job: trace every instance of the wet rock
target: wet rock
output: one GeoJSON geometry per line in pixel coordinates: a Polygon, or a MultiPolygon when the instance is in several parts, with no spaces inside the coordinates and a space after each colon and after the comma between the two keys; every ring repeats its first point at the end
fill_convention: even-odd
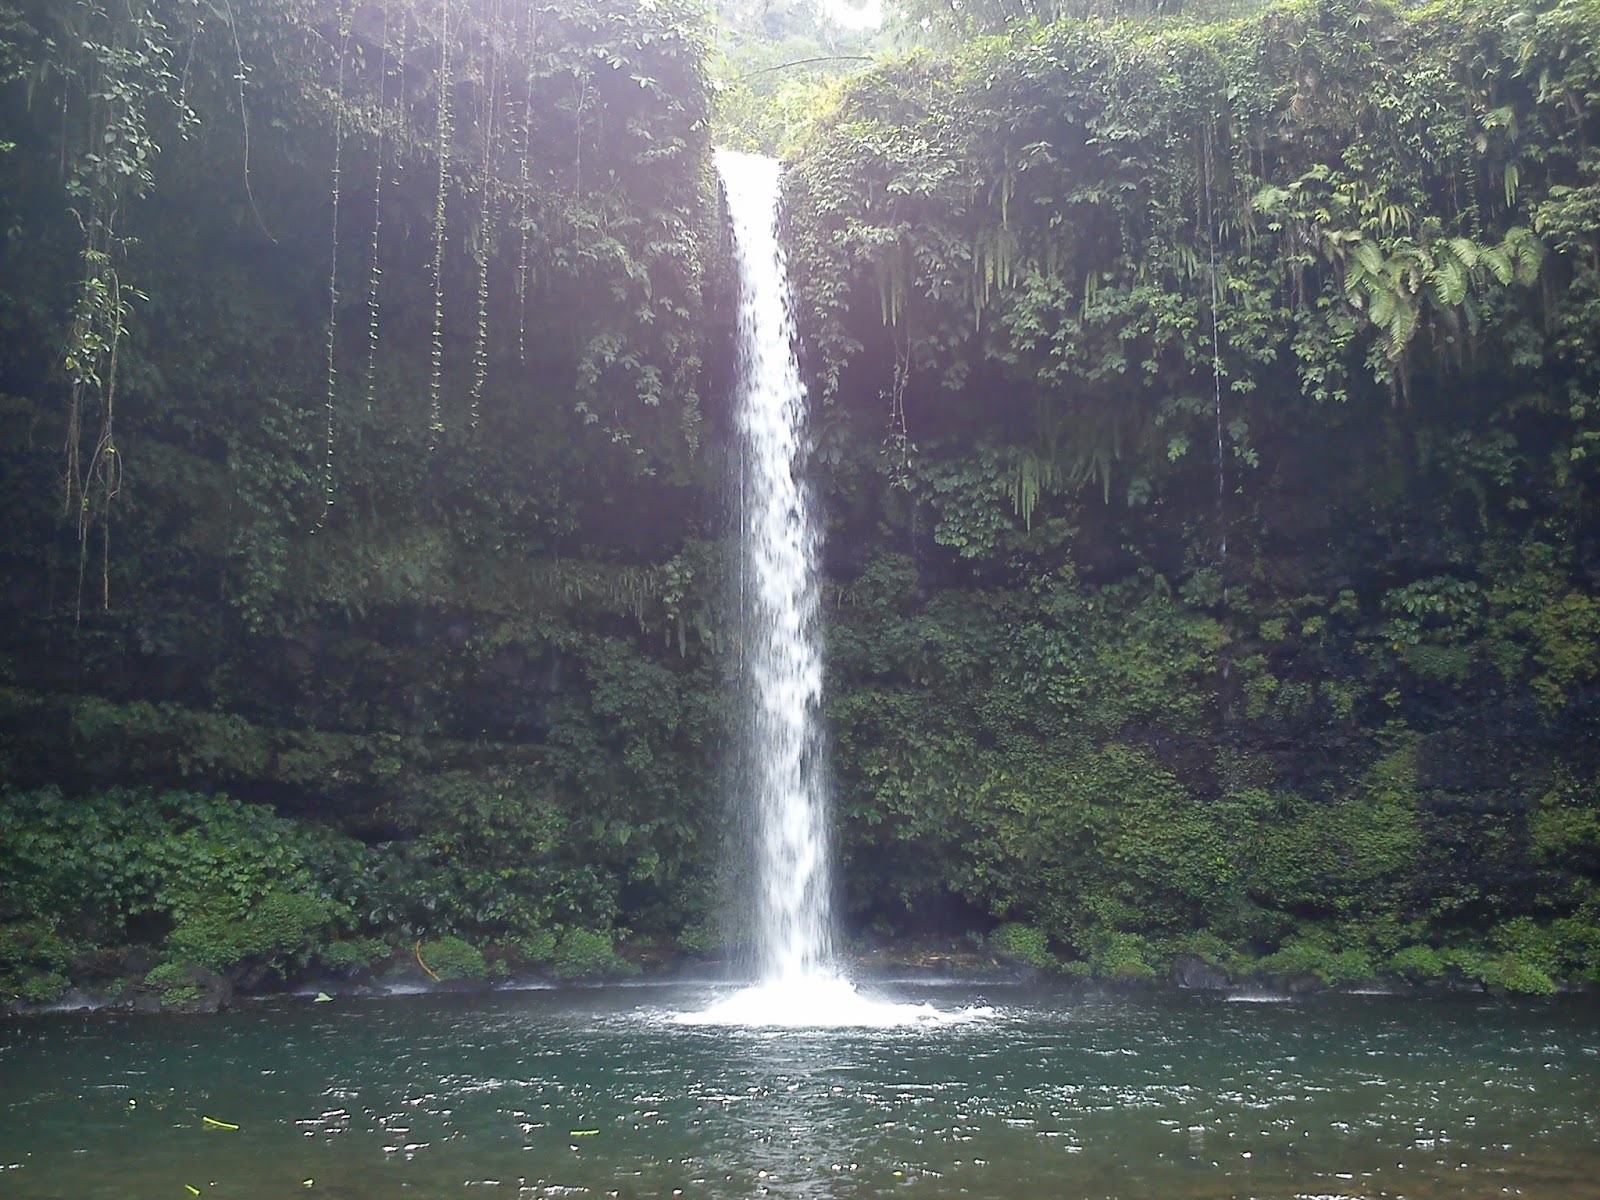
{"type": "Polygon", "coordinates": [[[1301,995],[1319,992],[1327,990],[1328,984],[1317,975],[1305,974],[1285,977],[1279,981],[1282,990],[1291,995],[1301,995]]]}
{"type": "Polygon", "coordinates": [[[490,991],[494,986],[492,982],[485,978],[460,978],[444,980],[429,981],[429,990],[438,992],[459,993],[478,993],[490,991]]]}
{"type": "Polygon", "coordinates": [[[225,977],[202,966],[186,966],[169,978],[153,984],[147,980],[131,990],[128,1000],[131,1011],[138,1013],[214,1014],[230,1006],[233,998],[233,984],[225,977]]]}
{"type": "Polygon", "coordinates": [[[1233,984],[1228,975],[1220,968],[1195,955],[1182,955],[1175,961],[1171,970],[1170,981],[1174,986],[1184,989],[1219,991],[1228,989],[1233,984]]]}

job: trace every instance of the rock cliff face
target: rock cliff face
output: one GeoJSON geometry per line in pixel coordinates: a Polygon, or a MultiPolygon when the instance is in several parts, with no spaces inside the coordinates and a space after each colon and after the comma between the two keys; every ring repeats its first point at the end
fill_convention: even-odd
{"type": "MultiPolygon", "coordinates": [[[[1055,960],[1134,979],[1182,962],[1348,982],[1376,970],[1538,986],[1599,971],[1600,542],[1594,454],[1600,453],[1600,117],[1594,4],[1435,7],[1420,15],[1328,0],[1235,26],[1166,33],[1070,24],[872,70],[834,97],[789,169],[787,228],[815,412],[812,469],[827,515],[828,698],[845,908],[856,932],[946,935],[1016,922],[1040,929],[1055,960]]],[[[375,960],[425,934],[460,933],[513,964],[567,954],[607,969],[612,932],[716,947],[730,702],[731,456],[727,413],[732,289],[708,161],[703,48],[688,6],[578,3],[528,27],[470,13],[452,41],[421,0],[342,30],[336,5],[258,5],[237,31],[249,67],[242,122],[233,35],[156,4],[162,32],[108,21],[59,52],[74,5],[36,5],[0,60],[0,203],[9,229],[1,286],[0,772],[8,783],[0,899],[7,987],[60,976],[82,945],[139,941],[219,966],[375,960]],[[79,105],[93,70],[123,72],[139,99],[117,112],[79,105]],[[187,83],[123,54],[139,35],[191,55],[187,83]],[[117,181],[89,158],[107,131],[134,174],[117,181]]]]}

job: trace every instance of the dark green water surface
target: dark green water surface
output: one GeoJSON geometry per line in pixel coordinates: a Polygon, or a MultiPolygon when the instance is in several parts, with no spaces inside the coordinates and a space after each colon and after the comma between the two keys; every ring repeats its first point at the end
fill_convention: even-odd
{"type": "MultiPolygon", "coordinates": [[[[257,1003],[217,1018],[52,1017],[0,1025],[0,1198],[106,1198],[271,1197],[805,1196],[1267,1198],[1527,1196],[1547,1200],[1600,1197],[1600,1012],[1591,998],[1538,1002],[1329,996],[1293,1003],[1240,1003],[1198,994],[1096,996],[1002,987],[984,989],[996,1014],[976,1023],[890,1030],[766,1031],[677,1026],[671,1014],[704,1006],[710,990],[652,986],[446,997],[257,1003]],[[206,1126],[204,1116],[239,1125],[236,1131],[206,1126]]],[[[889,988],[897,997],[954,1009],[973,1002],[973,988],[889,988]]]]}

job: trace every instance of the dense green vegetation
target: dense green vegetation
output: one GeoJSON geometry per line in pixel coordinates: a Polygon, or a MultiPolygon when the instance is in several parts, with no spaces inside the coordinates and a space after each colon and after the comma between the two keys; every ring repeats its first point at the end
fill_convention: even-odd
{"type": "Polygon", "coordinates": [[[1099,972],[1141,975],[1186,950],[1224,963],[1241,948],[1273,951],[1262,969],[1348,980],[1383,970],[1436,975],[1446,966],[1522,989],[1595,974],[1597,570],[1595,403],[1600,398],[1596,6],[1442,5],[1409,14],[1363,2],[1290,5],[1238,26],[1055,25],[885,67],[855,82],[804,148],[792,176],[793,225],[815,374],[830,400],[819,456],[836,504],[830,543],[843,584],[833,638],[833,717],[857,904],[867,911],[936,907],[951,891],[977,910],[1032,922],[1099,972]]]}
{"type": "MultiPolygon", "coordinates": [[[[941,45],[808,90],[723,86],[727,130],[791,145],[788,229],[816,410],[815,470],[828,508],[829,704],[847,920],[855,936],[983,934],[1006,957],[1080,974],[1151,979],[1179,960],[1329,983],[1456,978],[1523,992],[1600,976],[1600,506],[1600,10],[1592,0],[1427,7],[1316,0],[1228,24],[1170,18],[941,29],[941,45]]],[[[0,569],[0,989],[33,1000],[121,977],[181,1008],[209,970],[255,986],[306,971],[484,977],[532,963],[566,978],[617,972],[654,943],[717,948],[734,666],[726,632],[730,284],[709,163],[711,18],[688,0],[290,2],[212,7],[166,0],[0,5],[0,456],[0,569]]],[[[723,25],[721,70],[764,65],[723,25]]]]}

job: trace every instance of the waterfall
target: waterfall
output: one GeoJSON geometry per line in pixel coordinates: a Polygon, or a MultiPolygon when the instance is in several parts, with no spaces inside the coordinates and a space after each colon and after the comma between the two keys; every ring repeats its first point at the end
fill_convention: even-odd
{"type": "Polygon", "coordinates": [[[717,150],[715,160],[725,193],[739,276],[739,381],[737,421],[740,438],[743,569],[741,658],[746,683],[742,785],[754,817],[756,877],[754,905],[758,982],[697,1011],[676,1014],[680,1024],[799,1027],[920,1025],[977,1019],[991,1010],[981,1008],[942,1013],[925,1004],[896,1003],[860,994],[834,964],[832,946],[830,838],[819,713],[822,684],[816,561],[820,537],[803,471],[807,451],[806,395],[795,353],[795,328],[785,259],[778,237],[779,164],[770,158],[717,150]]]}
{"type": "Polygon", "coordinates": [[[757,872],[755,912],[759,978],[768,983],[831,975],[830,866],[826,792],[818,722],[823,670],[817,640],[817,586],[815,562],[820,539],[804,474],[806,450],[806,395],[795,354],[795,331],[785,259],[778,238],[779,163],[769,158],[718,150],[715,162],[724,187],[739,277],[737,422],[740,436],[743,522],[742,655],[748,686],[748,707],[743,726],[746,781],[755,819],[757,872]]]}

